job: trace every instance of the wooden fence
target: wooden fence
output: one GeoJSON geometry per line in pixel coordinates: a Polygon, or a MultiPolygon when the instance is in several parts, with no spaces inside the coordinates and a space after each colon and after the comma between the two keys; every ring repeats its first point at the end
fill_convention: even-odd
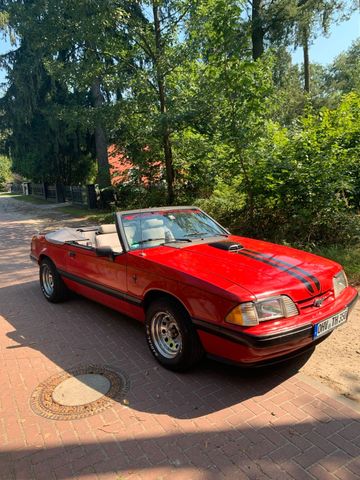
{"type": "Polygon", "coordinates": [[[50,201],[60,203],[67,202],[92,209],[97,208],[97,196],[95,186],[94,184],[83,186],[71,186],[59,184],[51,185],[44,183],[30,183],[28,189],[28,194],[40,198],[50,201]]]}

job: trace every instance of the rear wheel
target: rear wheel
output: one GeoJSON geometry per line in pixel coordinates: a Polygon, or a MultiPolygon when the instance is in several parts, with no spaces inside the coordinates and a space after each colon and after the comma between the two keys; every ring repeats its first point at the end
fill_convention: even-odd
{"type": "Polygon", "coordinates": [[[192,324],[188,314],[182,306],[168,299],[160,299],[153,302],[147,310],[145,324],[147,341],[151,351],[155,358],[165,367],[171,370],[180,371],[184,371],[189,369],[201,360],[203,356],[204,352],[196,331],[192,324]]]}
{"type": "Polygon", "coordinates": [[[49,258],[45,258],[41,261],[40,268],[40,283],[42,292],[45,297],[49,302],[56,303],[60,302],[66,299],[67,293],[67,289],[53,262],[49,258]]]}

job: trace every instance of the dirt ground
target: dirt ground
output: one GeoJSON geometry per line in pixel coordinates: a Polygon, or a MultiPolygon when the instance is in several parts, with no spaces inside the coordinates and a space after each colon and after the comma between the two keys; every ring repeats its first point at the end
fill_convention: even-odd
{"type": "MultiPolygon", "coordinates": [[[[320,344],[301,368],[301,372],[319,381],[342,395],[360,403],[360,300],[346,323],[334,331],[329,338],[320,344]]],[[[31,222],[34,227],[34,233],[38,230],[59,228],[60,226],[85,225],[84,219],[74,219],[58,211],[55,205],[33,205],[0,195],[0,210],[9,214],[13,221],[31,222]]]]}
{"type": "Polygon", "coordinates": [[[342,325],[337,329],[323,342],[318,346],[313,354],[301,369],[302,372],[320,381],[333,389],[339,393],[360,403],[360,301],[352,312],[346,324],[342,325]]]}

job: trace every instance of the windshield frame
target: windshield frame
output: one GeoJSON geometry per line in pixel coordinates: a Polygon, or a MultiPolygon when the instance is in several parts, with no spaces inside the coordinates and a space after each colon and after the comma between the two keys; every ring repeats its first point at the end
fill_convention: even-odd
{"type": "MultiPolygon", "coordinates": [[[[129,252],[133,252],[138,251],[147,250],[151,248],[155,248],[161,246],[167,246],[167,244],[162,244],[154,246],[143,246],[140,248],[135,250],[129,245],[125,231],[122,217],[125,216],[134,214],[135,215],[141,214],[161,212],[181,210],[195,210],[200,212],[207,217],[217,225],[222,232],[222,233],[209,238],[216,238],[217,236],[226,235],[226,236],[230,235],[230,232],[209,215],[200,208],[195,206],[168,206],[166,207],[157,207],[144,209],[128,210],[124,211],[116,212],[115,216],[116,220],[116,226],[124,251],[129,252]]],[[[184,242],[184,245],[189,246],[192,244],[191,242],[187,243],[184,242]]],[[[173,246],[173,243],[168,244],[173,246]]]]}

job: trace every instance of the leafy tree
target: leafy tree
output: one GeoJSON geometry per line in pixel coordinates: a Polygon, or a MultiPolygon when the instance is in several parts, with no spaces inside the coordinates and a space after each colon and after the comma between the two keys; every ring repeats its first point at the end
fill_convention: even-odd
{"type": "MultiPolygon", "coordinates": [[[[100,186],[104,187],[110,184],[110,177],[108,155],[109,131],[111,127],[113,118],[111,114],[114,101],[124,88],[127,78],[129,66],[126,61],[131,47],[128,42],[123,20],[125,15],[124,4],[129,3],[119,0],[82,0],[75,2],[68,0],[51,0],[47,5],[42,21],[48,33],[47,38],[48,57],[46,61],[46,67],[51,76],[62,82],[69,91],[73,90],[88,96],[88,104],[74,112],[94,133],[95,149],[98,166],[98,182],[100,186]],[[60,17],[63,21],[61,31],[57,28],[60,17]]],[[[37,41],[42,42],[40,36],[37,41]]]]}
{"type": "Polygon", "coordinates": [[[347,1],[329,0],[276,0],[272,1],[262,0],[250,0],[250,24],[252,44],[252,56],[254,60],[260,57],[268,47],[275,47],[292,45],[299,46],[303,49],[304,65],[304,89],[308,94],[310,90],[310,65],[309,50],[311,43],[319,34],[327,35],[330,27],[334,22],[339,22],[349,17],[356,7],[355,2],[349,5],[347,1]]]}
{"type": "Polygon", "coordinates": [[[61,181],[65,183],[79,182],[90,173],[91,163],[88,159],[89,155],[88,134],[76,121],[69,123],[61,120],[61,111],[67,105],[70,109],[73,104],[83,100],[77,94],[68,92],[57,82],[53,81],[46,72],[41,58],[26,44],[19,46],[17,50],[6,55],[3,60],[8,69],[8,76],[10,85],[6,94],[0,101],[3,112],[1,123],[11,131],[6,141],[6,149],[10,150],[14,165],[14,169],[20,174],[37,181],[61,181]]]}
{"type": "Polygon", "coordinates": [[[15,171],[35,181],[61,181],[65,183],[74,183],[86,180],[92,169],[90,137],[88,130],[75,119],[70,122],[63,120],[62,115],[65,108],[70,109],[79,104],[86,104],[86,98],[75,91],[70,91],[48,73],[45,66],[48,53],[40,41],[47,32],[40,23],[43,4],[35,2],[13,2],[3,0],[2,5],[6,10],[8,22],[7,26],[17,37],[15,50],[2,56],[2,65],[6,68],[9,86],[6,95],[1,100],[3,128],[8,128],[10,132],[7,142],[7,149],[10,149],[15,171]]]}
{"type": "Polygon", "coordinates": [[[0,155],[0,189],[3,188],[4,184],[10,180],[12,175],[11,170],[11,162],[9,158],[3,155],[0,155]]]}
{"type": "Polygon", "coordinates": [[[329,96],[333,97],[333,99],[338,99],[342,94],[352,92],[350,91],[360,92],[360,38],[359,40],[354,41],[351,47],[345,52],[339,55],[330,66],[324,76],[325,78],[325,84],[324,86],[329,96]]]}
{"type": "MultiPolygon", "coordinates": [[[[48,107],[54,107],[60,96],[64,102],[57,105],[54,109],[58,119],[63,120],[67,127],[72,126],[75,130],[75,140],[68,139],[75,144],[70,157],[71,162],[80,152],[83,159],[83,148],[78,148],[79,131],[86,136],[86,149],[88,154],[95,153],[98,161],[98,180],[101,186],[109,185],[110,179],[107,152],[106,113],[105,104],[111,105],[113,96],[119,87],[119,82],[114,82],[114,77],[120,70],[116,56],[123,48],[124,36],[120,23],[122,16],[121,3],[114,0],[73,2],[68,0],[44,0],[23,2],[12,0],[2,0],[1,5],[7,14],[8,24],[17,37],[19,45],[18,51],[7,56],[6,60],[10,75],[13,69],[21,70],[22,58],[29,57],[30,72],[37,68],[52,90],[56,89],[61,92],[56,98],[48,101],[48,107]],[[91,140],[90,134],[94,135],[94,145],[91,140]],[[63,28],[58,28],[60,21],[63,28]]],[[[31,81],[26,85],[26,69],[23,69],[23,87],[31,99],[25,106],[34,106],[34,99],[41,94],[41,82],[31,81]]],[[[17,97],[21,95],[19,88],[15,87],[17,97]]],[[[24,128],[28,118],[24,112],[24,128]]],[[[44,127],[37,122],[40,130],[44,127]]],[[[14,75],[11,80],[16,82],[14,75]]]]}
{"type": "Polygon", "coordinates": [[[125,145],[130,157],[143,167],[161,160],[164,166],[167,189],[167,202],[171,204],[175,198],[175,189],[176,169],[174,165],[173,142],[173,133],[183,128],[182,115],[182,106],[178,93],[180,76],[188,56],[186,39],[184,35],[184,25],[190,9],[190,3],[182,0],[151,0],[153,1],[133,2],[140,7],[129,11],[126,21],[128,35],[131,43],[134,47],[132,62],[132,76],[127,86],[126,92],[117,107],[126,114],[119,122],[118,135],[125,145]]]}
{"type": "Polygon", "coordinates": [[[347,6],[345,1],[331,0],[298,0],[296,15],[294,19],[295,35],[295,45],[299,45],[303,48],[304,68],[304,88],[307,93],[310,93],[310,79],[311,75],[310,68],[309,48],[312,41],[320,32],[327,36],[331,24],[340,21],[346,17],[345,11],[347,6]]]}
{"type": "MultiPolygon", "coordinates": [[[[357,211],[360,205],[360,120],[360,97],[353,92],[344,97],[337,109],[322,108],[319,113],[310,109],[289,129],[282,127],[276,123],[269,121],[263,135],[251,145],[249,153],[257,159],[249,171],[254,207],[253,222],[249,222],[246,207],[235,209],[226,217],[228,224],[241,228],[242,232],[278,241],[285,240],[299,244],[348,242],[358,238],[360,226],[356,216],[350,213],[357,211]]],[[[227,180],[225,189],[220,182],[213,196],[206,204],[219,219],[218,213],[224,214],[223,209],[213,210],[215,205],[228,205],[228,191],[232,192],[234,198],[243,192],[242,185],[235,176],[227,180]]]]}

